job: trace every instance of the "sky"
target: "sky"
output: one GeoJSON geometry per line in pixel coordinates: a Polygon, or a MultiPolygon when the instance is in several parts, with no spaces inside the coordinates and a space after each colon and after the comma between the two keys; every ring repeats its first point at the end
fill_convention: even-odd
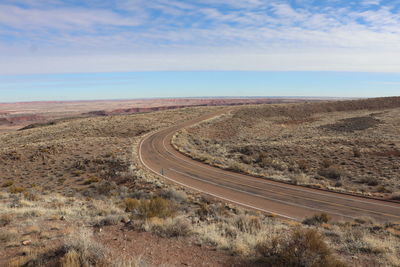
{"type": "Polygon", "coordinates": [[[107,0],[0,0],[0,102],[47,100],[111,99],[152,97],[225,96],[338,96],[362,97],[400,95],[400,0],[202,0],[107,0]]]}

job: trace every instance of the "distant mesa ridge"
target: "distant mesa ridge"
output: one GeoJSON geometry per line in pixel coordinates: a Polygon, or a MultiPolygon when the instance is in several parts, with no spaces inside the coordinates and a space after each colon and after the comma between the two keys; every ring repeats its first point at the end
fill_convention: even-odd
{"type": "Polygon", "coordinates": [[[145,107],[139,107],[120,109],[116,109],[111,111],[101,110],[86,112],[81,115],[98,116],[105,116],[114,115],[129,114],[149,112],[168,110],[173,109],[190,107],[207,106],[215,106],[222,105],[229,106],[249,104],[271,104],[275,103],[288,102],[288,99],[268,99],[270,98],[263,99],[252,98],[248,99],[204,99],[204,103],[185,105],[171,105],[167,106],[145,107]]]}
{"type": "Polygon", "coordinates": [[[20,116],[15,116],[3,118],[0,118],[0,126],[9,125],[19,124],[29,122],[34,122],[43,120],[44,118],[40,116],[36,115],[22,115],[20,116]]]}

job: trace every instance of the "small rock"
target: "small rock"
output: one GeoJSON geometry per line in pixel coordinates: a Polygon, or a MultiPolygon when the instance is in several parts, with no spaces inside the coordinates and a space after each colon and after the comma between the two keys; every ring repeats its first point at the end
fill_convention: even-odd
{"type": "Polygon", "coordinates": [[[125,217],[121,219],[121,222],[125,224],[129,223],[131,221],[127,218],[125,217]]]}
{"type": "Polygon", "coordinates": [[[64,218],[66,217],[62,216],[61,215],[60,220],[64,221],[66,219],[64,218]]]}
{"type": "Polygon", "coordinates": [[[32,241],[30,240],[24,240],[23,242],[22,240],[22,245],[27,246],[32,244],[32,241]]]}

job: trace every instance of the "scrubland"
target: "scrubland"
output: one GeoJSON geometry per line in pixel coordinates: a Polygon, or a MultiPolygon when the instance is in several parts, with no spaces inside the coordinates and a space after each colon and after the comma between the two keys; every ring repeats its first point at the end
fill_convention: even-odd
{"type": "Polygon", "coordinates": [[[400,183],[400,97],[347,101],[274,105],[264,105],[240,107],[225,115],[184,130],[175,136],[173,141],[176,148],[187,155],[215,166],[274,180],[332,190],[348,192],[393,200],[399,200],[400,183]]]}
{"type": "MultiPolygon", "coordinates": [[[[209,107],[177,110],[144,114],[67,120],[51,125],[0,135],[0,266],[158,266],[162,265],[181,266],[400,266],[400,223],[379,224],[368,218],[360,218],[352,222],[331,222],[326,215],[320,214],[300,222],[289,221],[237,207],[178,186],[171,185],[143,169],[138,159],[137,145],[145,134],[171,125],[176,122],[195,117],[219,108],[209,107]]],[[[214,121],[208,121],[209,125],[229,117],[222,117],[214,121]]]]}

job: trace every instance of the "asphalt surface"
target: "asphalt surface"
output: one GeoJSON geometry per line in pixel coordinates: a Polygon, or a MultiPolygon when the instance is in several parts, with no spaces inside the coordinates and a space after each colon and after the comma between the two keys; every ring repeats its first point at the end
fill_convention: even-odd
{"type": "Polygon", "coordinates": [[[193,160],[177,151],[171,144],[171,139],[176,132],[181,129],[221,114],[227,110],[223,110],[181,123],[146,136],[140,144],[139,153],[142,163],[151,171],[173,182],[241,206],[282,217],[299,221],[305,218],[321,212],[327,213],[335,220],[351,220],[362,217],[371,217],[381,222],[394,221],[400,221],[400,204],[396,203],[325,191],[272,181],[267,179],[259,178],[232,172],[213,167],[203,163],[193,160]]]}

